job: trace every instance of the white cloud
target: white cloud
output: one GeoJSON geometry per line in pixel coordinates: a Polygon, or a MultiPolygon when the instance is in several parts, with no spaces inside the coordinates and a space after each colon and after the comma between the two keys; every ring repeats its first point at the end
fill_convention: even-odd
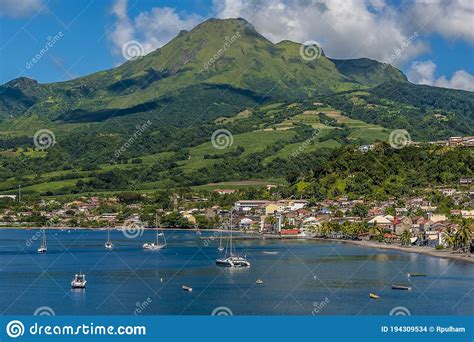
{"type": "Polygon", "coordinates": [[[351,58],[368,57],[383,61],[388,61],[392,64],[399,65],[428,50],[428,44],[420,39],[418,35],[413,39],[416,31],[407,30],[400,20],[400,14],[396,9],[383,0],[320,0],[316,1],[300,0],[289,1],[283,0],[215,0],[214,4],[218,16],[222,18],[235,17],[242,17],[253,23],[257,30],[275,43],[285,39],[301,42],[312,40],[320,42],[326,54],[331,57],[338,58],[351,58]]]}
{"type": "Polygon", "coordinates": [[[412,63],[408,72],[407,76],[410,81],[411,82],[419,84],[432,85],[434,84],[434,73],[436,69],[436,65],[430,60],[425,62],[416,61],[412,63]]]}
{"type": "Polygon", "coordinates": [[[449,80],[445,75],[435,78],[436,64],[430,60],[425,62],[417,61],[413,62],[408,73],[408,79],[414,83],[449,88],[459,89],[471,91],[474,91],[474,76],[463,70],[457,70],[449,80]]]}
{"type": "Polygon", "coordinates": [[[0,16],[6,16],[16,18],[28,17],[36,13],[44,7],[43,0],[0,0],[0,16]]]}
{"type": "Polygon", "coordinates": [[[155,50],[164,45],[178,34],[180,30],[188,30],[192,28],[204,19],[196,14],[186,15],[180,15],[174,9],[166,7],[158,8],[153,8],[148,12],[141,12],[134,18],[130,18],[127,12],[127,0],[116,0],[112,8],[112,14],[116,17],[116,22],[113,29],[109,32],[108,37],[111,42],[114,55],[121,55],[122,47],[128,42],[137,40],[142,46],[145,54],[155,50]]]}
{"type": "Polygon", "coordinates": [[[460,89],[471,91],[474,91],[474,76],[470,74],[464,70],[457,70],[449,81],[444,75],[436,80],[435,85],[441,87],[449,88],[460,89]]]}
{"type": "Polygon", "coordinates": [[[410,16],[416,19],[416,25],[421,26],[429,32],[433,32],[438,33],[446,38],[455,39],[460,38],[474,44],[474,0],[416,0],[410,10],[410,16]]]}
{"type": "Polygon", "coordinates": [[[134,32],[134,28],[127,14],[127,0],[117,0],[112,8],[112,12],[116,18],[116,22],[113,30],[109,32],[108,37],[113,44],[113,50],[114,54],[119,54],[122,50],[122,46],[129,41],[133,40],[134,32]]]}

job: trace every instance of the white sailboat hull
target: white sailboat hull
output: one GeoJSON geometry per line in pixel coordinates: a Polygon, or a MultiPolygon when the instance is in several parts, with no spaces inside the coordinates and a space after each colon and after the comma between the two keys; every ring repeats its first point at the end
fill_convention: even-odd
{"type": "Polygon", "coordinates": [[[149,244],[150,243],[145,243],[143,246],[144,249],[147,250],[157,250],[162,249],[166,247],[166,245],[158,245],[153,243],[149,244]]]}
{"type": "Polygon", "coordinates": [[[85,288],[86,286],[87,281],[81,282],[77,282],[73,280],[71,283],[71,287],[74,288],[85,288]]]}
{"type": "Polygon", "coordinates": [[[250,267],[250,262],[248,262],[245,258],[239,257],[229,257],[227,258],[218,259],[216,260],[216,264],[217,266],[226,267],[250,267]]]}

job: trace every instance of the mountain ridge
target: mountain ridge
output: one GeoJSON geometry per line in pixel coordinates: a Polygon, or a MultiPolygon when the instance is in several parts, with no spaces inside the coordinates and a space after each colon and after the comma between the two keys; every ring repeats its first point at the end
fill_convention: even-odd
{"type": "Polygon", "coordinates": [[[128,61],[117,67],[63,82],[41,83],[31,79],[19,78],[10,81],[0,87],[0,120],[11,115],[16,117],[31,113],[35,113],[53,120],[77,121],[88,121],[86,113],[91,112],[91,121],[96,121],[94,113],[99,110],[112,111],[128,111],[130,115],[135,113],[133,109],[142,104],[159,102],[177,91],[184,90],[188,86],[226,85],[235,90],[251,92],[253,97],[266,96],[273,98],[298,99],[321,94],[331,94],[339,91],[370,88],[391,80],[406,81],[406,77],[399,70],[370,59],[345,60],[351,67],[342,67],[344,62],[328,58],[322,53],[320,58],[308,61],[300,57],[300,43],[285,41],[274,44],[255,30],[245,19],[209,19],[189,31],[182,31],[164,46],[138,59],[128,61]],[[212,58],[225,47],[224,53],[214,60],[212,58]],[[239,36],[229,44],[229,38],[239,36]],[[80,113],[81,120],[75,116],[80,113]]]}

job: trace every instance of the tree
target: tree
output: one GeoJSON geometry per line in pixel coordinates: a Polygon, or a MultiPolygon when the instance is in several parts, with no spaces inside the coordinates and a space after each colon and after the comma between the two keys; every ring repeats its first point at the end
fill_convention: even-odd
{"type": "Polygon", "coordinates": [[[412,235],[410,231],[407,229],[405,229],[402,233],[400,237],[400,241],[402,244],[407,246],[411,244],[411,239],[412,235]]]}
{"type": "Polygon", "coordinates": [[[470,251],[471,241],[471,236],[472,234],[470,225],[467,220],[463,220],[460,226],[460,227],[456,233],[456,245],[464,251],[462,252],[468,252],[470,251]]]}
{"type": "Polygon", "coordinates": [[[271,215],[270,215],[266,217],[265,217],[264,221],[265,225],[271,225],[272,229],[274,228],[277,221],[275,216],[271,215]]]}
{"type": "Polygon", "coordinates": [[[351,213],[354,216],[362,217],[366,217],[368,213],[368,209],[365,205],[358,203],[352,208],[351,213]]]}
{"type": "Polygon", "coordinates": [[[172,227],[187,228],[191,226],[190,222],[185,218],[178,212],[177,211],[173,211],[163,216],[161,220],[161,224],[166,227],[172,227]]]}
{"type": "Polygon", "coordinates": [[[380,241],[383,240],[383,236],[384,232],[382,228],[383,227],[378,226],[376,222],[375,221],[373,227],[370,228],[370,233],[374,236],[376,240],[380,241]]]}
{"type": "Polygon", "coordinates": [[[455,247],[456,243],[456,232],[450,227],[448,227],[445,232],[444,235],[443,241],[447,246],[447,247],[452,249],[455,247]]]}

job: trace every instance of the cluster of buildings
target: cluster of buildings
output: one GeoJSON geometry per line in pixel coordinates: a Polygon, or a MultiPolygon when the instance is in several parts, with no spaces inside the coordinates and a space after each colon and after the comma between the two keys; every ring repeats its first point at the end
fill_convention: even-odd
{"type": "MultiPolygon", "coordinates": [[[[224,227],[262,234],[301,237],[328,235],[323,232],[324,224],[362,224],[367,230],[358,234],[359,239],[370,239],[370,228],[378,227],[384,232],[386,240],[395,239],[408,229],[416,243],[433,246],[443,243],[443,233],[450,228],[456,231],[458,227],[452,218],[474,219],[474,191],[469,190],[473,180],[468,177],[460,180],[460,190],[453,188],[439,188],[439,192],[452,200],[455,205],[464,209],[453,209],[447,215],[439,214],[437,208],[428,199],[421,197],[404,198],[402,202],[392,197],[385,201],[369,201],[362,199],[351,200],[344,196],[313,203],[303,199],[267,200],[239,200],[234,203],[231,210],[215,205],[207,207],[203,202],[208,203],[206,198],[194,196],[178,205],[175,195],[173,210],[163,211],[160,215],[166,215],[173,212],[178,213],[192,226],[200,228],[200,219],[205,218],[212,228],[224,227]]],[[[43,200],[39,203],[15,211],[8,207],[0,211],[0,226],[18,225],[31,226],[39,216],[43,219],[42,224],[48,226],[104,227],[111,226],[128,226],[136,224],[153,226],[154,222],[144,222],[144,203],[122,204],[115,198],[82,197],[66,203],[60,203],[54,200],[43,200]]],[[[232,194],[236,190],[226,189],[219,189],[214,192],[224,195],[232,194]]],[[[339,238],[344,237],[339,233],[334,233],[332,237],[339,238]]]]}
{"type": "MultiPolygon", "coordinates": [[[[451,137],[447,140],[431,141],[427,143],[440,146],[455,147],[463,147],[470,148],[474,147],[474,136],[459,136],[455,137],[451,137]]],[[[373,149],[376,146],[373,144],[366,144],[368,145],[363,145],[359,147],[360,151],[365,153],[373,149]]],[[[408,141],[407,144],[411,146],[419,146],[426,143],[412,141],[408,141]]]]}
{"type": "MultiPolygon", "coordinates": [[[[305,236],[322,235],[322,228],[325,223],[336,223],[342,226],[345,222],[354,223],[364,223],[368,228],[377,226],[384,230],[386,239],[395,239],[407,229],[414,238],[413,242],[434,246],[443,243],[443,234],[448,228],[457,229],[457,224],[453,223],[450,217],[474,218],[474,210],[452,210],[450,215],[436,214],[437,208],[424,198],[408,198],[403,207],[396,207],[396,199],[391,199],[377,203],[360,200],[349,200],[344,195],[336,200],[325,200],[310,206],[308,201],[302,200],[285,200],[277,201],[255,200],[244,200],[236,202],[234,206],[234,214],[237,220],[236,225],[245,230],[254,230],[264,234],[268,233],[284,235],[305,236]],[[367,215],[363,217],[353,215],[353,208],[359,205],[368,208],[367,215]]],[[[370,232],[359,233],[361,239],[366,239],[370,237],[370,232]]],[[[474,192],[469,192],[472,206],[474,203],[474,192]]],[[[341,237],[339,233],[335,233],[333,237],[341,237]]],[[[458,194],[449,192],[450,197],[458,194]]]]}

